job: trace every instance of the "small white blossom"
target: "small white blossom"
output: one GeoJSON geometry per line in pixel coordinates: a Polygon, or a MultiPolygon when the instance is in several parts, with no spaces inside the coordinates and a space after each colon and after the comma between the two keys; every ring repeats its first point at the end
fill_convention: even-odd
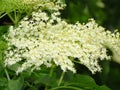
{"type": "MultiPolygon", "coordinates": [[[[120,52],[117,50],[120,50],[120,33],[117,32],[113,33],[109,32],[111,31],[107,31],[102,27],[97,25],[94,20],[90,20],[89,22],[85,24],[80,24],[78,21],[74,26],[73,24],[69,24],[65,21],[60,19],[59,15],[60,15],[59,11],[55,11],[49,15],[44,11],[45,10],[40,9],[36,12],[32,12],[32,17],[33,18],[29,19],[26,17],[21,21],[20,25],[16,28],[11,27],[7,36],[5,37],[8,42],[8,50],[5,52],[6,56],[5,61],[4,61],[6,66],[10,66],[16,63],[22,62],[21,66],[20,66],[16,72],[18,73],[23,71],[29,68],[31,68],[31,72],[35,69],[40,69],[41,65],[45,65],[47,67],[51,67],[53,63],[54,64],[61,67],[61,68],[65,73],[68,69],[69,70],[75,73],[76,71],[75,67],[74,66],[74,62],[76,62],[80,63],[84,65],[93,73],[97,71],[101,71],[101,68],[99,64],[98,65],[99,60],[111,59],[111,56],[107,54],[107,48],[111,48],[111,49],[114,53],[118,52],[118,57],[120,57],[120,52]],[[78,58],[78,61],[73,60],[69,57],[76,58],[78,58]]],[[[41,7],[44,2],[44,6],[45,6],[49,8],[53,8],[54,4],[56,3],[50,2],[50,0],[45,0],[47,1],[39,0],[42,2],[41,7]],[[53,3],[53,6],[47,5],[53,3]]],[[[59,2],[55,2],[57,3],[61,3],[57,0],[59,2]]],[[[57,8],[58,9],[59,9],[58,5],[57,8]]]]}

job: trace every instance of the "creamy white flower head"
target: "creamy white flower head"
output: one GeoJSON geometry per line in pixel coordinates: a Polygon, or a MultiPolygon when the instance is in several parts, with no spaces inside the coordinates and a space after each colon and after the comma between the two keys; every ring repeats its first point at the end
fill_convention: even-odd
{"type": "Polygon", "coordinates": [[[63,0],[23,0],[23,3],[27,5],[33,5],[34,9],[39,9],[37,8],[45,9],[56,10],[63,9],[66,5],[61,1],[63,0]]]}
{"type": "Polygon", "coordinates": [[[112,57],[111,56],[107,54],[107,47],[111,48],[112,46],[114,52],[118,51],[116,50],[120,50],[120,35],[117,31],[117,33],[111,33],[110,31],[106,31],[103,27],[97,25],[94,20],[90,20],[88,23],[84,24],[76,23],[75,25],[71,24],[69,24],[65,21],[63,20],[59,17],[60,13],[57,11],[50,14],[50,15],[40,9],[36,12],[32,12],[32,18],[30,19],[26,17],[21,21],[20,25],[16,28],[11,27],[7,36],[6,35],[6,39],[8,42],[8,50],[4,53],[6,54],[5,63],[6,66],[10,66],[17,63],[22,62],[21,66],[20,66],[16,72],[18,73],[23,71],[29,68],[31,68],[31,70],[38,69],[43,65],[47,66],[45,67],[50,67],[54,64],[61,67],[61,68],[65,73],[68,69],[69,70],[75,73],[77,71],[76,70],[74,66],[74,62],[77,62],[84,65],[93,73],[97,71],[101,71],[101,66],[100,68],[99,61],[102,60],[108,60],[112,57]],[[77,58],[78,60],[76,61],[70,58],[77,58]]]}

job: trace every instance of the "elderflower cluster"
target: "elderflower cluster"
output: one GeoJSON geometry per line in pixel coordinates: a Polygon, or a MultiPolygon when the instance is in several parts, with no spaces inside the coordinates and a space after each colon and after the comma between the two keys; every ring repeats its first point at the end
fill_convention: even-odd
{"type": "Polygon", "coordinates": [[[66,5],[61,1],[63,0],[23,0],[24,4],[28,5],[32,5],[36,7],[34,7],[35,10],[39,8],[44,9],[54,10],[58,10],[63,9],[66,5]]]}
{"type": "MultiPolygon", "coordinates": [[[[74,66],[74,62],[76,62],[85,65],[93,74],[97,71],[101,71],[101,68],[99,64],[98,64],[100,60],[108,60],[112,57],[108,54],[107,47],[110,48],[112,47],[115,52],[120,49],[120,33],[116,32],[117,33],[111,33],[110,31],[106,31],[103,27],[97,25],[95,21],[91,19],[88,23],[84,24],[77,23],[73,25],[68,23],[64,20],[63,20],[59,17],[60,13],[57,11],[50,14],[40,9],[36,12],[32,12],[32,18],[28,18],[26,17],[21,21],[19,26],[17,28],[13,28],[11,25],[8,35],[4,38],[8,41],[8,48],[5,53],[6,54],[5,61],[4,61],[6,66],[10,66],[15,64],[18,63],[22,65],[18,67],[18,68],[16,72],[19,73],[29,68],[33,71],[35,69],[40,69],[43,65],[47,67],[51,67],[54,63],[56,66],[60,66],[60,67],[65,73],[68,69],[74,73],[76,72],[76,70],[74,66]],[[78,60],[74,59],[70,59],[73,58],[77,58],[78,60]]],[[[120,53],[119,51],[117,52],[120,53]]]]}

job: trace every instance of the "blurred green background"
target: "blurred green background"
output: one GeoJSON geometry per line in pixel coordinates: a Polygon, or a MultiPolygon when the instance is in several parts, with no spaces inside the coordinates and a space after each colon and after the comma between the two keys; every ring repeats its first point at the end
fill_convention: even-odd
{"type": "Polygon", "coordinates": [[[118,28],[116,29],[120,29],[120,9],[119,11],[120,7],[120,1],[118,0],[66,0],[67,6],[65,10],[64,12],[63,10],[63,15],[62,15],[63,17],[68,19],[69,20],[71,21],[69,22],[75,23],[76,21],[85,22],[90,18],[94,18],[97,22],[98,23],[103,26],[107,28],[108,29],[112,30],[118,28]]]}

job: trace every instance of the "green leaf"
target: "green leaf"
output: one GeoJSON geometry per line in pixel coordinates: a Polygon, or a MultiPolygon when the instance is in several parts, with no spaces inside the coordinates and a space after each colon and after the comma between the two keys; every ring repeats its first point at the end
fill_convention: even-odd
{"type": "Polygon", "coordinates": [[[55,73],[54,75],[53,73],[52,78],[49,74],[45,73],[35,73],[34,72],[33,77],[35,81],[34,83],[37,84],[43,84],[49,86],[53,87],[51,86],[57,86],[56,77],[55,73]]]}
{"type": "Polygon", "coordinates": [[[76,87],[81,88],[84,90],[110,90],[108,87],[104,86],[100,86],[95,83],[94,79],[89,76],[85,75],[75,74],[74,77],[73,77],[68,81],[65,83],[65,86],[72,86],[76,87]]]}
{"type": "Polygon", "coordinates": [[[4,41],[0,41],[0,50],[5,50],[7,47],[7,43],[4,41]]]}
{"type": "Polygon", "coordinates": [[[9,80],[8,83],[8,88],[7,86],[6,90],[22,90],[23,82],[24,84],[24,79],[21,77],[16,80],[9,80]]]}
{"type": "Polygon", "coordinates": [[[26,78],[31,77],[32,72],[28,70],[27,70],[21,73],[22,78],[23,77],[26,78]]]}
{"type": "Polygon", "coordinates": [[[77,87],[69,86],[60,86],[56,87],[49,90],[84,90],[82,89],[77,87]]]}
{"type": "Polygon", "coordinates": [[[8,31],[9,27],[10,26],[0,26],[0,37],[2,37],[2,35],[6,33],[8,31]]]}
{"type": "Polygon", "coordinates": [[[9,68],[9,69],[15,72],[17,71],[17,70],[20,66],[21,65],[17,63],[7,67],[9,68]]]}
{"type": "Polygon", "coordinates": [[[95,89],[99,90],[110,90],[107,86],[103,85],[104,86],[99,86],[99,87],[95,89]]]}
{"type": "Polygon", "coordinates": [[[0,77],[0,90],[6,90],[4,89],[8,86],[7,85],[8,80],[6,78],[2,77],[0,77]]]}
{"type": "Polygon", "coordinates": [[[0,87],[4,87],[7,86],[7,79],[2,77],[1,79],[0,77],[0,87]]]}

